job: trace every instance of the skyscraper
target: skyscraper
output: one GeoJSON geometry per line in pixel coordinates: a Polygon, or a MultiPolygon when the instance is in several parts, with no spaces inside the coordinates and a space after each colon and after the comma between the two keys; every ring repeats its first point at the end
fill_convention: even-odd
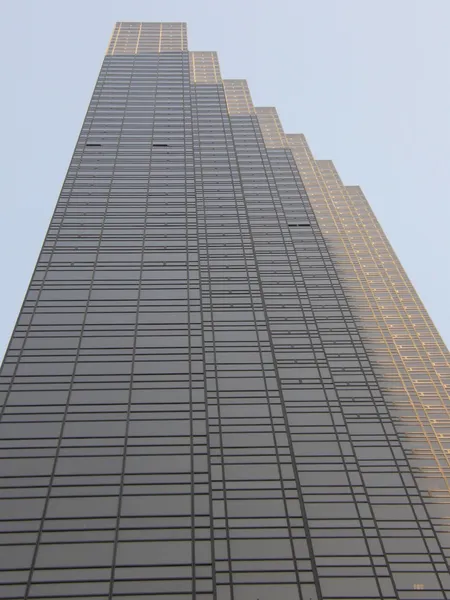
{"type": "Polygon", "coordinates": [[[1,369],[0,599],[292,600],[438,600],[450,598],[449,406],[449,354],[358,187],[344,187],[330,161],[315,161],[302,135],[285,135],[274,108],[255,108],[245,80],[222,80],[215,52],[189,52],[184,23],[120,23],[115,27],[45,241],[1,369]]]}

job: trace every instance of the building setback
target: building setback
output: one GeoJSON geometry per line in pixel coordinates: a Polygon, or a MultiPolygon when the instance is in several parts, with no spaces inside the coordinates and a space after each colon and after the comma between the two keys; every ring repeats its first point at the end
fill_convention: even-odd
{"type": "Polygon", "coordinates": [[[449,406],[450,356],[359,188],[344,186],[330,161],[315,161],[302,134],[286,135],[274,108],[254,108],[246,80],[222,80],[216,52],[188,52],[186,24],[121,22],[115,26],[56,208],[5,358],[0,377],[0,599],[299,600],[444,600],[450,598],[449,406]]]}

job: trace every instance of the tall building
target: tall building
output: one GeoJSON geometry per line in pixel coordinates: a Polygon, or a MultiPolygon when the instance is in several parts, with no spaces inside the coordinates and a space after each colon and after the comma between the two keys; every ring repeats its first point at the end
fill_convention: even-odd
{"type": "Polygon", "coordinates": [[[114,30],[50,226],[1,370],[0,599],[293,600],[441,600],[450,598],[450,481],[449,354],[359,188],[344,186],[330,161],[315,161],[302,134],[285,135],[274,108],[255,108],[245,80],[223,80],[215,52],[189,52],[184,23],[119,23],[114,30]]]}

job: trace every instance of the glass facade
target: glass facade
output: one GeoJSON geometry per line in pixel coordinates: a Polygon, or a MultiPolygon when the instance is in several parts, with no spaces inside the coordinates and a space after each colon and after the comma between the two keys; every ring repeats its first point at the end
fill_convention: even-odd
{"type": "Polygon", "coordinates": [[[315,161],[302,135],[285,135],[274,108],[254,108],[245,80],[222,80],[215,52],[188,52],[185,23],[120,23],[115,27],[52,220],[0,373],[0,469],[0,599],[294,600],[444,600],[450,598],[449,354],[358,187],[344,187],[330,161],[315,161]]]}

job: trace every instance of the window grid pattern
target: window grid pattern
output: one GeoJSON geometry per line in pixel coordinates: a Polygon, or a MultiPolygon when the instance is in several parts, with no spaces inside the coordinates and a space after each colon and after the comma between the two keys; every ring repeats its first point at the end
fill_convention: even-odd
{"type": "Polygon", "coordinates": [[[215,53],[203,53],[200,79],[193,78],[192,55],[186,51],[144,50],[137,36],[146,29],[154,38],[167,24],[117,24],[0,374],[0,576],[0,599],[58,599],[257,600],[444,600],[450,597],[450,584],[443,540],[435,531],[447,514],[431,514],[361,335],[357,312],[351,307],[336,266],[274,109],[255,117],[247,87],[210,80],[215,53]],[[230,114],[227,93],[244,90],[249,113],[230,114]]]}
{"type": "MultiPolygon", "coordinates": [[[[319,222],[332,251],[346,290],[381,382],[385,396],[389,400],[395,419],[397,428],[402,434],[402,442],[409,456],[428,502],[449,507],[449,485],[450,479],[448,438],[450,433],[449,420],[448,385],[450,369],[448,352],[368,204],[359,188],[344,188],[331,161],[314,161],[303,136],[292,135],[288,138],[319,222]]],[[[448,518],[441,521],[440,527],[445,535],[450,525],[448,518]]],[[[445,509],[432,507],[433,511],[445,513],[445,509]]]]}
{"type": "Polygon", "coordinates": [[[267,148],[275,148],[288,147],[288,142],[276,110],[274,107],[256,107],[256,113],[258,117],[259,125],[264,135],[264,140],[267,148]]]}
{"type": "Polygon", "coordinates": [[[228,113],[231,115],[246,115],[255,114],[255,111],[247,82],[246,80],[226,79],[223,82],[226,98],[228,113]]]}
{"type": "Polygon", "coordinates": [[[213,52],[194,52],[189,52],[190,58],[190,75],[192,83],[213,84],[217,85],[221,80],[220,70],[217,53],[213,52]]]}
{"type": "Polygon", "coordinates": [[[152,52],[174,52],[187,50],[187,29],[185,23],[170,23],[168,22],[160,23],[120,22],[115,25],[106,53],[107,55],[124,54],[134,54],[152,52]]]}

